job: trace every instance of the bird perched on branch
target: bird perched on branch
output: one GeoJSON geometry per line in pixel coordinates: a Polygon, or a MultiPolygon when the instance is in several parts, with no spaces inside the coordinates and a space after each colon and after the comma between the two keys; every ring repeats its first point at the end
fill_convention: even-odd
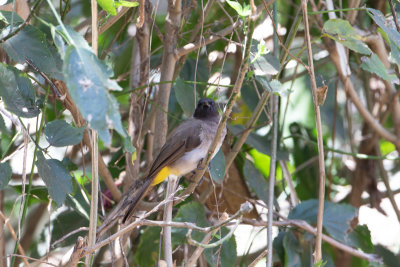
{"type": "MultiPolygon", "coordinates": [[[[180,124],[172,131],[158,155],[153,162],[148,173],[144,178],[137,181],[128,192],[122,202],[121,206],[117,210],[127,210],[123,218],[123,224],[132,215],[140,202],[153,187],[166,179],[169,175],[181,176],[185,175],[195,170],[207,156],[207,153],[216,135],[220,119],[216,104],[212,99],[204,98],[199,101],[193,116],[180,124]]],[[[226,128],[224,128],[212,157],[217,153],[221,146],[226,133],[226,128]]],[[[101,231],[102,227],[98,229],[101,231]]]]}

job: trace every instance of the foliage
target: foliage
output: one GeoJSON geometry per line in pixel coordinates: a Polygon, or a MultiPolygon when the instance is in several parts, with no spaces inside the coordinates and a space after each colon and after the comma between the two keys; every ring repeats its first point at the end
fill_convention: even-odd
{"type": "MultiPolygon", "coordinates": [[[[317,134],[306,45],[304,39],[306,29],[302,20],[300,1],[276,1],[272,19],[263,1],[181,1],[182,6],[173,10],[160,5],[159,11],[148,1],[100,0],[98,51],[93,52],[90,1],[30,1],[22,0],[3,3],[29,6],[32,10],[27,13],[18,8],[0,11],[0,193],[1,211],[13,227],[20,226],[16,242],[5,227],[0,234],[8,255],[0,255],[0,261],[6,258],[10,266],[21,261],[16,256],[20,242],[27,256],[44,259],[61,264],[58,251],[70,249],[84,232],[66,235],[89,224],[91,194],[91,130],[96,130],[99,136],[100,187],[101,193],[98,226],[117,204],[118,193],[125,193],[138,177],[145,176],[165,137],[178,124],[192,115],[199,99],[206,97],[215,99],[221,115],[226,113],[239,87],[227,125],[228,134],[222,147],[211,161],[207,173],[193,193],[183,196],[173,210],[173,221],[204,227],[215,225],[221,218],[234,216],[243,201],[249,199],[256,209],[244,216],[239,228],[251,227],[255,232],[263,229],[269,196],[270,165],[277,160],[273,199],[274,219],[279,226],[273,244],[274,266],[381,266],[377,257],[387,266],[398,266],[399,256],[391,248],[376,243],[371,224],[357,224],[364,204],[363,193],[368,192],[371,206],[381,213],[400,213],[395,204],[389,207],[382,205],[381,200],[395,190],[393,181],[398,172],[400,129],[399,98],[400,34],[389,5],[382,1],[368,1],[367,7],[341,6],[335,17],[311,3],[308,7],[314,68],[318,87],[329,86],[325,104],[319,107],[322,114],[323,136],[317,134]],[[313,262],[315,237],[308,228],[301,228],[299,221],[315,227],[317,223],[319,187],[318,138],[322,138],[325,154],[326,190],[323,221],[323,233],[337,242],[323,242],[321,261],[313,262]],[[347,254],[341,261],[339,244],[370,257],[371,261],[347,254]],[[279,118],[277,140],[273,139],[271,121],[275,110],[279,118]],[[280,98],[276,107],[270,100],[271,94],[280,98]],[[247,50],[251,52],[248,62],[243,62],[247,50]],[[246,50],[247,38],[255,33],[246,50]],[[348,68],[352,74],[348,76],[342,72],[348,68]],[[239,137],[248,134],[242,144],[239,137]],[[160,123],[166,114],[167,124],[160,123]],[[157,97],[167,91],[168,97],[157,97]],[[62,238],[55,246],[48,245],[62,238]],[[47,211],[36,215],[39,209],[47,211]],[[380,192],[383,184],[386,192],[380,192]]],[[[93,267],[121,259],[139,266],[153,266],[163,257],[160,226],[142,226],[131,234],[124,253],[120,253],[120,244],[109,245],[110,253],[96,250],[93,267]]],[[[215,248],[204,248],[202,261],[211,266],[248,266],[266,247],[266,237],[259,238],[246,231],[246,241],[233,236],[215,248]]],[[[172,227],[173,256],[177,266],[184,266],[197,248],[187,242],[187,228],[172,227]]],[[[233,225],[216,228],[207,243],[215,243],[227,236],[233,225]]],[[[146,201],[159,202],[165,197],[161,186],[146,196],[146,201]]],[[[192,238],[200,243],[207,234],[193,229],[192,238]]],[[[179,182],[181,187],[190,188],[189,174],[179,182]]],[[[400,5],[393,0],[395,13],[399,17],[400,5]]],[[[326,7],[328,1],[316,1],[319,7],[326,7]]],[[[153,214],[152,220],[161,221],[162,216],[153,214]]]]}

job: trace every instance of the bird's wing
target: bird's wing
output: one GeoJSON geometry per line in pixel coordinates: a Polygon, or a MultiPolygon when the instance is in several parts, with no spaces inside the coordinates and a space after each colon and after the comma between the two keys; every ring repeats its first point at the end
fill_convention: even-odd
{"type": "Polygon", "coordinates": [[[154,178],[164,167],[169,165],[184,155],[184,153],[188,152],[198,147],[201,143],[201,130],[202,132],[201,122],[196,119],[189,119],[178,126],[170,135],[161,150],[157,157],[154,161],[151,167],[147,177],[154,178]]]}

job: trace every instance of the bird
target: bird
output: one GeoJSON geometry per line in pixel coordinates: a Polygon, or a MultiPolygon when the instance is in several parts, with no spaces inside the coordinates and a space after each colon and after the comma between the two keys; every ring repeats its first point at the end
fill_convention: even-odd
{"type": "MultiPolygon", "coordinates": [[[[171,133],[152,164],[147,174],[135,184],[124,202],[123,207],[128,208],[121,223],[125,223],[132,215],[140,202],[154,186],[165,180],[168,176],[173,175],[179,177],[188,174],[198,168],[205,158],[212,143],[216,135],[220,119],[220,116],[215,102],[209,98],[204,98],[199,100],[193,116],[179,124],[171,133]]],[[[217,146],[212,156],[213,158],[220,148],[226,135],[226,128],[225,126],[217,142],[217,146]]]]}

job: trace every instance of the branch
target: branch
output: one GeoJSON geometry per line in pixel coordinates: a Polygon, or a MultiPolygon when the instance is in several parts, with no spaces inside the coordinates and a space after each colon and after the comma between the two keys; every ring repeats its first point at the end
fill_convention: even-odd
{"type": "Polygon", "coordinates": [[[172,201],[176,191],[180,190],[180,188],[178,188],[174,193],[168,196],[161,202],[153,208],[153,209],[139,217],[138,219],[116,233],[90,247],[86,247],[82,252],[80,256],[81,257],[83,257],[88,254],[110,243],[119,237],[123,235],[128,233],[141,224],[143,220],[160,209],[165,203],[172,201]]]}
{"type": "Polygon", "coordinates": [[[251,204],[250,203],[246,201],[246,202],[242,204],[240,208],[232,217],[225,220],[212,227],[207,227],[210,229],[215,230],[219,228],[223,225],[232,220],[238,217],[239,217],[237,221],[228,234],[226,235],[218,241],[214,243],[210,244],[206,244],[198,242],[192,239],[191,236],[192,229],[189,229],[189,230],[186,236],[187,236],[189,244],[204,248],[213,248],[218,246],[222,244],[222,243],[230,238],[235,230],[242,220],[243,219],[243,215],[250,212],[253,208],[251,204]]]}
{"type": "Polygon", "coordinates": [[[312,49],[311,45],[311,41],[308,22],[307,5],[307,0],[302,0],[301,4],[303,12],[305,31],[305,38],[307,45],[309,68],[310,78],[312,87],[312,91],[315,114],[317,133],[318,150],[319,164],[319,189],[318,200],[319,198],[318,206],[317,227],[316,244],[315,246],[314,263],[320,262],[322,258],[322,238],[323,216],[324,203],[325,189],[325,167],[324,156],[323,137],[321,121],[320,115],[320,111],[317,98],[317,89],[314,71],[312,49]]]}
{"type": "MultiPolygon", "coordinates": [[[[168,10],[165,23],[164,46],[164,51],[162,59],[162,64],[160,70],[161,74],[160,81],[169,81],[173,79],[175,68],[176,59],[174,51],[175,51],[177,43],[177,38],[179,27],[181,20],[181,1],[176,1],[168,0],[168,10]]],[[[164,144],[166,140],[168,127],[167,114],[157,109],[156,114],[155,124],[158,128],[154,135],[154,139],[155,141],[153,154],[158,152],[164,144]]],[[[168,110],[168,106],[171,88],[171,83],[166,83],[160,85],[157,95],[156,103],[164,110],[168,110]]]]}
{"type": "MultiPolygon", "coordinates": [[[[99,178],[99,166],[98,135],[97,130],[91,129],[91,143],[92,147],[91,154],[92,179],[91,184],[91,192],[90,215],[89,225],[88,240],[88,246],[92,246],[96,241],[96,234],[98,214],[99,178]]],[[[97,9],[97,0],[91,0],[91,7],[92,19],[91,23],[92,35],[92,49],[97,58],[98,50],[98,32],[97,9]]],[[[91,264],[92,255],[86,255],[85,264],[86,266],[90,266],[91,264]]]]}
{"type": "MultiPolygon", "coordinates": [[[[172,249],[171,226],[164,226],[163,228],[163,232],[164,254],[165,260],[166,262],[168,267],[173,267],[174,265],[172,255],[172,249]]],[[[169,202],[166,202],[164,210],[164,213],[163,218],[164,222],[168,223],[172,221],[172,219],[173,201],[169,202]]],[[[171,175],[168,179],[167,187],[167,191],[166,194],[169,195],[173,194],[178,181],[178,177],[171,175]]]]}
{"type": "Polygon", "coordinates": [[[4,215],[2,211],[0,209],[0,218],[6,225],[9,231],[15,242],[17,242],[18,249],[20,254],[23,256],[23,260],[26,266],[30,266],[28,261],[27,260],[25,256],[25,252],[24,250],[18,241],[18,239],[12,226],[9,221],[4,215]]]}

